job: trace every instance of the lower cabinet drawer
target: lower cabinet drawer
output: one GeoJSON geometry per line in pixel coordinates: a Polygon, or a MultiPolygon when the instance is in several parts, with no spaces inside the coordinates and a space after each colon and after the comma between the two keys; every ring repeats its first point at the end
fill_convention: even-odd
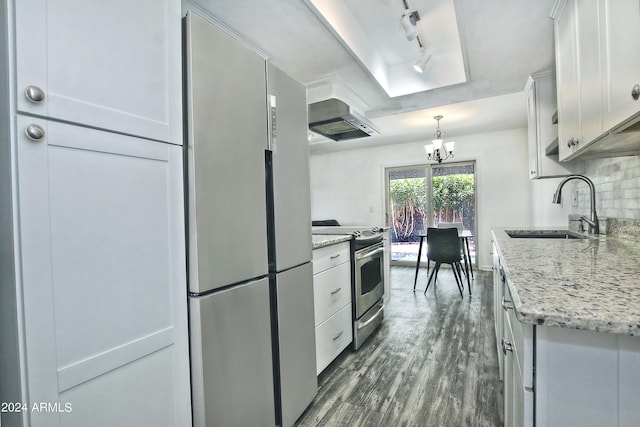
{"type": "Polygon", "coordinates": [[[351,274],[350,263],[343,263],[317,274],[313,276],[314,297],[315,311],[315,326],[319,325],[346,305],[351,303],[351,274]]]}
{"type": "Polygon", "coordinates": [[[350,261],[350,243],[348,242],[340,243],[313,250],[313,258],[312,262],[314,275],[337,265],[350,261]]]}
{"type": "Polygon", "coordinates": [[[316,327],[316,350],[317,374],[323,371],[352,341],[352,308],[350,303],[349,303],[328,319],[316,327]]]}

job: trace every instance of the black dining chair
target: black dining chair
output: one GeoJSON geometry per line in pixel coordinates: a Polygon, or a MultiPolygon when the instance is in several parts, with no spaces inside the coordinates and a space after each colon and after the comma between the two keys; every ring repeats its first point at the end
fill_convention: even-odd
{"type": "Polygon", "coordinates": [[[435,265],[428,279],[427,285],[424,292],[426,294],[432,279],[434,279],[434,287],[437,280],[437,277],[441,264],[450,264],[459,290],[462,298],[463,296],[463,284],[461,274],[462,269],[461,264],[462,259],[461,242],[456,228],[427,228],[427,253],[429,262],[434,261],[435,265]]]}

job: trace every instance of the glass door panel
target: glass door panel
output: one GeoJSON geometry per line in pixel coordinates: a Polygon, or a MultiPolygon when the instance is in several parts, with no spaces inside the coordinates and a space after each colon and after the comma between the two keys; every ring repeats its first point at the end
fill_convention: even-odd
{"type": "Polygon", "coordinates": [[[387,215],[387,224],[391,229],[391,261],[395,263],[415,263],[417,259],[419,240],[419,234],[424,232],[428,225],[429,212],[428,205],[428,174],[427,165],[413,167],[391,168],[386,169],[387,215]]]}
{"type": "MultiPolygon", "coordinates": [[[[462,222],[464,230],[469,230],[474,237],[469,239],[469,250],[472,262],[476,261],[476,195],[475,162],[458,162],[453,163],[386,168],[386,208],[387,224],[391,229],[391,261],[395,264],[415,265],[419,247],[419,235],[426,233],[427,227],[437,227],[440,222],[462,222]]],[[[422,251],[422,261],[426,260],[426,244],[422,251]]]]}
{"type": "Polygon", "coordinates": [[[468,163],[452,163],[431,165],[432,185],[432,194],[431,198],[433,217],[433,224],[437,227],[439,223],[454,223],[459,222],[463,224],[463,230],[469,230],[475,238],[469,238],[469,250],[473,264],[476,258],[476,247],[475,243],[476,229],[476,204],[475,165],[472,161],[468,163]]]}

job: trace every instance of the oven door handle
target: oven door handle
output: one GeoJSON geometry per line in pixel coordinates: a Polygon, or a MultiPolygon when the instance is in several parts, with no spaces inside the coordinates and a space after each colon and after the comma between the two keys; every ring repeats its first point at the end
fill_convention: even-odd
{"type": "Polygon", "coordinates": [[[372,317],[362,324],[358,324],[357,329],[358,330],[365,328],[370,324],[375,321],[376,321],[379,316],[383,313],[384,304],[379,304],[378,306],[379,308],[376,314],[372,316],[372,317]]]}
{"type": "Polygon", "coordinates": [[[361,259],[373,256],[384,251],[384,248],[381,246],[371,251],[367,252],[363,254],[359,254],[357,255],[357,259],[361,259]]]}

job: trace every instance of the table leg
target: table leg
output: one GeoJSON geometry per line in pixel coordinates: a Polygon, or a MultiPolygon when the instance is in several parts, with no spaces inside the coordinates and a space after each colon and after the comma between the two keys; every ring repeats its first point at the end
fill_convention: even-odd
{"type": "Polygon", "coordinates": [[[464,240],[466,252],[466,256],[468,259],[468,263],[471,274],[472,279],[473,277],[473,271],[472,264],[471,260],[469,247],[468,238],[465,237],[464,240]]]}
{"type": "Polygon", "coordinates": [[[413,286],[414,292],[416,287],[419,269],[420,265],[421,255],[424,237],[420,236],[419,250],[418,252],[416,264],[415,274],[414,283],[414,288],[413,286]]]}

